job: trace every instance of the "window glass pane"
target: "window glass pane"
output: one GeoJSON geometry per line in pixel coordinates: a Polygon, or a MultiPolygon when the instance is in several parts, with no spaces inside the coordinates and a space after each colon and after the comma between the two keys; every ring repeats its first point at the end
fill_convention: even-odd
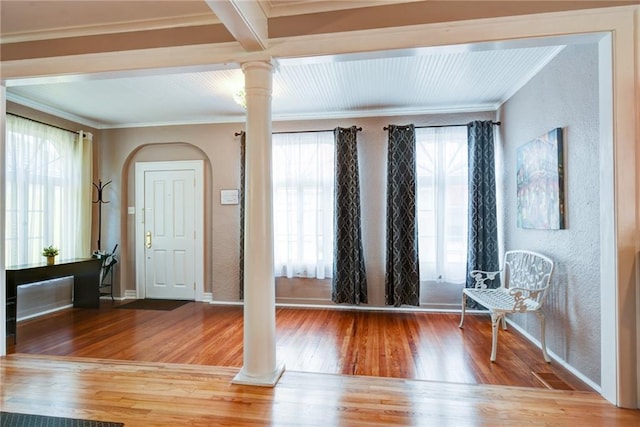
{"type": "Polygon", "coordinates": [[[312,132],[308,133],[273,134],[273,167],[274,259],[276,276],[328,278],[332,276],[333,249],[334,136],[332,132],[312,132]]]}
{"type": "Polygon", "coordinates": [[[468,168],[467,151],[467,132],[465,127],[446,127],[444,128],[426,128],[416,129],[417,206],[419,238],[420,276],[421,281],[442,281],[452,283],[463,283],[466,275],[467,235],[467,172],[468,168]]]}
{"type": "Polygon", "coordinates": [[[5,262],[9,265],[30,264],[44,261],[41,253],[44,246],[54,245],[60,249],[61,256],[68,258],[86,257],[90,254],[81,254],[77,243],[80,208],[80,186],[86,184],[81,180],[82,168],[82,151],[79,147],[77,134],[13,116],[7,114],[6,121],[7,128],[6,139],[6,220],[5,224],[6,236],[5,262]]]}

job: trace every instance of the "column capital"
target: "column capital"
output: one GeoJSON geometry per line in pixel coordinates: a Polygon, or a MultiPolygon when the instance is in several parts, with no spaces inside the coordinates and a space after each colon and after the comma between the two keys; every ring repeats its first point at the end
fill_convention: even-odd
{"type": "Polygon", "coordinates": [[[270,101],[272,94],[273,66],[271,61],[250,61],[242,64],[242,68],[245,78],[245,91],[247,110],[247,128],[254,126],[258,126],[263,127],[268,132],[270,138],[271,120],[271,105],[270,101]],[[260,115],[258,120],[249,120],[249,116],[253,116],[256,114],[260,115]],[[257,98],[269,98],[268,102],[261,100],[257,98]]]}
{"type": "Polygon", "coordinates": [[[261,69],[271,71],[275,68],[273,62],[270,58],[269,60],[253,61],[245,62],[241,63],[241,67],[242,71],[246,74],[249,70],[254,69],[261,69]]]}

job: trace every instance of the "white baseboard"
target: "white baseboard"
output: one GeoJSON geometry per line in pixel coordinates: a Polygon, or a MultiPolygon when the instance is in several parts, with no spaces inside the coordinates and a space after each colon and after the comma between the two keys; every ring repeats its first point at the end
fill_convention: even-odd
{"type": "MultiPolygon", "coordinates": [[[[460,313],[459,307],[454,308],[442,307],[435,307],[426,305],[422,305],[418,307],[393,307],[360,305],[334,304],[324,299],[306,299],[304,300],[292,298],[277,298],[275,305],[276,307],[297,308],[310,308],[323,309],[346,310],[378,311],[397,312],[422,312],[445,313],[460,313]]],[[[230,301],[210,300],[208,304],[223,305],[244,305],[244,301],[230,301]]],[[[468,310],[465,311],[470,314],[483,313],[488,313],[483,310],[468,310]]]]}
{"type": "Polygon", "coordinates": [[[241,301],[225,301],[215,300],[211,299],[211,300],[206,302],[212,305],[226,305],[239,306],[243,306],[245,302],[241,301]]]}
{"type": "MultiPolygon", "coordinates": [[[[113,300],[118,301],[122,301],[128,298],[123,297],[119,297],[115,296],[114,295],[113,300]]],[[[103,300],[107,300],[111,301],[112,300],[111,296],[101,296],[100,299],[103,300]]]]}
{"type": "Polygon", "coordinates": [[[213,296],[211,292],[204,292],[203,295],[201,302],[210,303],[212,302],[213,298],[213,296]]]}
{"type": "MultiPolygon", "coordinates": [[[[306,300],[283,298],[277,298],[276,307],[303,308],[314,308],[325,309],[348,310],[376,311],[397,312],[412,312],[455,313],[460,313],[460,306],[434,305],[422,304],[416,307],[410,306],[403,307],[385,306],[354,305],[346,304],[335,304],[329,301],[323,299],[313,300],[306,300]]],[[[484,313],[487,311],[473,310],[466,310],[467,313],[484,313]]]]}
{"type": "MultiPolygon", "coordinates": [[[[579,371],[555,353],[547,348],[547,353],[551,358],[593,389],[602,395],[602,390],[600,386],[579,371]]],[[[541,342],[535,338],[513,321],[507,318],[507,323],[535,345],[541,350],[541,342]]]]}
{"type": "Polygon", "coordinates": [[[313,307],[325,308],[334,306],[330,299],[322,298],[305,298],[283,297],[276,297],[276,306],[280,306],[287,307],[289,306],[294,307],[298,306],[313,307]]]}

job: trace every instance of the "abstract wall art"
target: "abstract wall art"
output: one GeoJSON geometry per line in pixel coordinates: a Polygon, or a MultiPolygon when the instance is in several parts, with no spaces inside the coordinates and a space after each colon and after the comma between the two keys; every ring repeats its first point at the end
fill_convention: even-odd
{"type": "Polygon", "coordinates": [[[563,135],[562,128],[555,128],[547,133],[517,148],[517,224],[519,228],[530,229],[557,230],[565,227],[563,144],[563,135]]]}

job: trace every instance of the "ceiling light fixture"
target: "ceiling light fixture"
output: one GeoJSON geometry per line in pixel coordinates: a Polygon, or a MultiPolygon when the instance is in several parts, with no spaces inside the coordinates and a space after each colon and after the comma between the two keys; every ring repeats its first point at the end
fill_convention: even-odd
{"type": "Polygon", "coordinates": [[[235,102],[243,108],[246,109],[246,97],[244,89],[241,89],[234,93],[233,98],[235,102]]]}

